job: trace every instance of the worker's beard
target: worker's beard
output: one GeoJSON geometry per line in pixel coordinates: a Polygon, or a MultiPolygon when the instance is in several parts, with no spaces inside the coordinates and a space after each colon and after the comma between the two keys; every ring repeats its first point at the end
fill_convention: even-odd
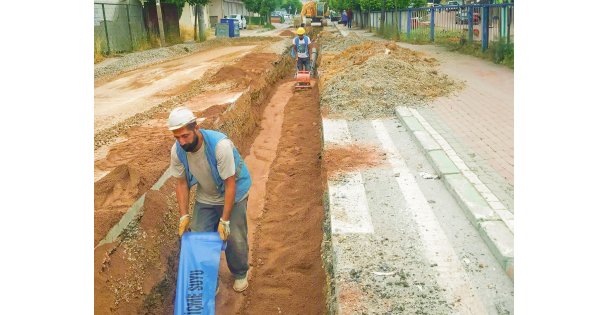
{"type": "Polygon", "coordinates": [[[190,143],[182,145],[180,146],[187,152],[194,152],[198,144],[199,140],[197,135],[195,131],[194,136],[194,140],[190,143]]]}

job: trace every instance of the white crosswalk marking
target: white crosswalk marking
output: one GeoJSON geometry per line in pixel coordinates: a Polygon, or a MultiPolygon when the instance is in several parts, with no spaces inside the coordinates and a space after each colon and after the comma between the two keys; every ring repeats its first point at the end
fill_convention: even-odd
{"type": "Polygon", "coordinates": [[[455,302],[454,311],[460,314],[486,314],[486,310],[476,294],[458,258],[427,201],[402,157],[398,152],[386,129],[380,120],[373,120],[372,124],[385,152],[394,172],[401,175],[395,178],[406,202],[408,208],[403,211],[409,211],[416,222],[420,237],[424,244],[425,255],[430,264],[436,264],[437,276],[438,283],[446,290],[445,294],[448,301],[455,302]]]}
{"type": "MultiPolygon", "coordinates": [[[[340,179],[329,179],[329,200],[331,207],[331,225],[333,234],[345,234],[349,233],[374,234],[374,229],[371,220],[362,176],[360,172],[356,171],[340,175],[340,179]]],[[[326,145],[347,145],[352,143],[352,138],[348,130],[347,120],[339,120],[323,119],[323,129],[324,141],[326,145]]]]}

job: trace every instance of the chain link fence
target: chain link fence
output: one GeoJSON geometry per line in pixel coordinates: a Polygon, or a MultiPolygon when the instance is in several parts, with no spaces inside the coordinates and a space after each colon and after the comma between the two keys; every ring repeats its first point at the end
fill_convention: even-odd
{"type": "Polygon", "coordinates": [[[149,46],[148,36],[144,21],[143,10],[142,5],[126,4],[94,3],[94,30],[95,52],[107,55],[113,53],[128,52],[140,49],[149,46]]]}

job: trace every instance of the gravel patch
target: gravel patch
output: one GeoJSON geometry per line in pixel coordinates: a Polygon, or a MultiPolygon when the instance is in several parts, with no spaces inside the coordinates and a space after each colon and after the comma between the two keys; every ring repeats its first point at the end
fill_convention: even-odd
{"type": "Polygon", "coordinates": [[[337,53],[341,52],[350,47],[354,45],[358,45],[362,43],[367,40],[360,37],[354,33],[350,33],[346,37],[342,37],[339,33],[329,32],[322,32],[319,37],[323,43],[322,47],[324,52],[331,53],[337,53]]]}
{"type": "Polygon", "coordinates": [[[419,106],[425,104],[433,98],[447,95],[462,88],[464,84],[459,81],[455,81],[438,72],[438,62],[433,58],[427,57],[422,53],[399,47],[393,42],[382,42],[362,40],[355,35],[342,38],[329,35],[321,40],[322,53],[320,71],[320,100],[324,113],[352,120],[359,119],[385,117],[393,115],[395,106],[419,106]],[[340,53],[330,53],[334,49],[343,49],[340,53]]]}

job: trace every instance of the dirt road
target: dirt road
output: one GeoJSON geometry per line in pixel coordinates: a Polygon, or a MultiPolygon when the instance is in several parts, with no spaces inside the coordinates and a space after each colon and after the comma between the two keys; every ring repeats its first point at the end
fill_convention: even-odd
{"type": "Polygon", "coordinates": [[[181,93],[194,80],[199,78],[209,71],[215,69],[244,55],[257,46],[254,45],[244,46],[224,47],[211,50],[205,50],[191,55],[152,66],[130,71],[104,82],[95,83],[95,132],[102,130],[135,114],[146,110],[155,105],[160,103],[169,97],[181,93]]]}

